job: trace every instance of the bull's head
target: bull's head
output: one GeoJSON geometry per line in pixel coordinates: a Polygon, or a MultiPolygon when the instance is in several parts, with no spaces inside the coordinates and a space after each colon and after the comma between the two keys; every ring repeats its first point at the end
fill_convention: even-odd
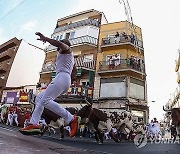
{"type": "Polygon", "coordinates": [[[171,109],[165,109],[164,105],[163,108],[163,110],[166,112],[171,112],[171,109]]]}

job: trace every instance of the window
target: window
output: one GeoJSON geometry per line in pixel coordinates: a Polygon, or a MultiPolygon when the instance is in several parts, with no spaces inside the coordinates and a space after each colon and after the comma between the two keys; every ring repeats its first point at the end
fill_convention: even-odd
{"type": "Polygon", "coordinates": [[[9,61],[8,59],[7,64],[10,65],[10,60],[9,61]]]}
{"type": "Polygon", "coordinates": [[[5,79],[5,75],[4,74],[0,76],[1,79],[5,79]]]}
{"type": "Polygon", "coordinates": [[[82,62],[89,62],[93,61],[93,54],[87,54],[89,55],[84,55],[84,61],[82,62]]]}
{"type": "Polygon", "coordinates": [[[126,78],[124,77],[119,77],[117,78],[101,78],[100,96],[101,97],[126,97],[126,78]]]}

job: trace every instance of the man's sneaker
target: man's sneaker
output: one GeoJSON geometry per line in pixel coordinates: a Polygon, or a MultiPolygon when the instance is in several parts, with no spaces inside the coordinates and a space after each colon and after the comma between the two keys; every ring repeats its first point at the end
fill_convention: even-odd
{"type": "Polygon", "coordinates": [[[71,129],[70,130],[70,136],[71,138],[74,137],[78,130],[80,121],[81,121],[81,117],[74,115],[74,119],[69,123],[71,124],[69,124],[71,129]]]}
{"type": "Polygon", "coordinates": [[[41,133],[40,126],[40,125],[29,124],[29,125],[23,128],[19,129],[20,132],[25,135],[37,135],[41,133]]]}

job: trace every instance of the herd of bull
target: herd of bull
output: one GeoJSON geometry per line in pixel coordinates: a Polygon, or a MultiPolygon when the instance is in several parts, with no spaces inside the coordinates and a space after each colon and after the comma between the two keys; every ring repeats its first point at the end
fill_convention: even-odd
{"type": "MultiPolygon", "coordinates": [[[[85,125],[90,131],[94,133],[94,137],[98,143],[102,144],[104,139],[104,133],[108,133],[111,139],[118,143],[122,140],[125,139],[133,140],[136,134],[146,134],[146,125],[142,123],[136,124],[133,122],[131,114],[129,112],[125,111],[120,114],[116,113],[118,112],[113,112],[109,115],[101,110],[92,107],[92,104],[87,104],[80,109],[74,108],[67,108],[68,111],[72,114],[76,114],[76,115],[81,117],[81,124],[85,125]]],[[[42,135],[48,130],[52,127],[57,128],[59,129],[61,138],[63,139],[64,137],[64,127],[68,124],[66,124],[64,119],[60,117],[56,114],[49,110],[45,108],[42,117],[45,121],[46,125],[42,127],[42,131],[41,135],[42,135]]]]}

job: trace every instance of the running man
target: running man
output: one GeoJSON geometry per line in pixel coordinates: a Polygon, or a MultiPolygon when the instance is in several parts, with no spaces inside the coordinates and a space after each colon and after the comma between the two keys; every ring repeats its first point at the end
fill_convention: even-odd
{"type": "Polygon", "coordinates": [[[62,41],[57,41],[44,36],[44,35],[39,32],[34,33],[41,38],[36,39],[39,40],[43,42],[48,42],[52,45],[56,47],[58,47],[58,54],[56,58],[56,76],[47,87],[46,90],[40,93],[37,96],[35,100],[36,105],[31,117],[30,122],[28,126],[19,130],[22,134],[29,135],[39,134],[40,132],[40,125],[38,124],[42,114],[44,107],[64,118],[65,120],[69,125],[71,129],[70,133],[70,137],[74,137],[78,129],[79,124],[80,120],[81,120],[79,116],[73,115],[64,108],[62,107],[56,102],[53,100],[56,98],[60,95],[67,92],[71,84],[71,74],[73,70],[74,66],[74,58],[70,44],[69,40],[65,39],[61,40],[62,41]]]}

